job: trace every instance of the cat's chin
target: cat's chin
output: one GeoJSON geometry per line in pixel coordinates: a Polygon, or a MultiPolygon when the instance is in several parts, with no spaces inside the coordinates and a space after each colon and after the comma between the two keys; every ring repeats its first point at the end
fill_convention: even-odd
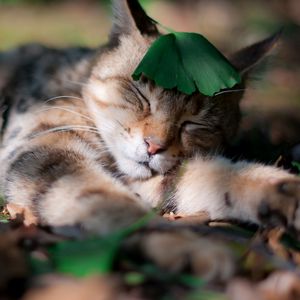
{"type": "Polygon", "coordinates": [[[119,162],[119,167],[120,171],[121,171],[132,178],[137,179],[146,179],[152,177],[153,173],[151,169],[146,165],[141,163],[136,162],[132,160],[126,159],[122,159],[122,162],[119,162]]]}

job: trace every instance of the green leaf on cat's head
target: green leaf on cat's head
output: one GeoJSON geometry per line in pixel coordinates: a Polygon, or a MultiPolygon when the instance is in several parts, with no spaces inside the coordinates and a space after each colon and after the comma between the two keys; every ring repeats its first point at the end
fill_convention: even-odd
{"type": "Polygon", "coordinates": [[[206,38],[199,34],[195,33],[173,32],[166,35],[162,35],[153,43],[140,63],[134,72],[132,76],[134,80],[138,80],[142,74],[153,81],[158,85],[166,89],[171,89],[175,88],[181,92],[188,95],[198,91],[207,96],[211,96],[223,89],[231,88],[242,81],[240,75],[231,64],[206,38]]]}

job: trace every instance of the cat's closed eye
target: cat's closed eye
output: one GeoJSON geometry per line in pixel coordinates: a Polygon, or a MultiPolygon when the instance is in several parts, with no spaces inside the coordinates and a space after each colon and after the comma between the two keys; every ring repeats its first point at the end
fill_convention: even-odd
{"type": "Polygon", "coordinates": [[[135,87],[134,88],[134,93],[135,95],[139,100],[142,104],[144,108],[145,111],[145,108],[149,110],[150,112],[150,109],[151,105],[149,100],[139,88],[135,87]]]}
{"type": "Polygon", "coordinates": [[[209,124],[205,123],[201,123],[190,121],[186,121],[181,124],[182,131],[183,129],[185,132],[192,133],[199,130],[205,130],[210,131],[210,127],[209,124]]]}
{"type": "Polygon", "coordinates": [[[131,105],[132,105],[132,108],[139,109],[137,110],[145,112],[150,112],[150,106],[151,108],[150,102],[144,94],[136,85],[127,83],[126,85],[124,84],[122,93],[123,95],[124,100],[131,105]]]}

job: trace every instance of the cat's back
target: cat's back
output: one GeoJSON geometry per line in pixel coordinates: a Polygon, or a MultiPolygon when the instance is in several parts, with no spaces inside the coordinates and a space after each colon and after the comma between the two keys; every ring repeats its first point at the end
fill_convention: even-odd
{"type": "Polygon", "coordinates": [[[43,102],[52,97],[64,95],[79,95],[83,84],[88,78],[91,66],[91,62],[95,52],[93,49],[77,47],[61,49],[50,48],[37,44],[28,44],[12,50],[0,53],[0,91],[1,105],[5,110],[6,118],[13,111],[20,113],[26,112],[33,104],[43,102]]]}

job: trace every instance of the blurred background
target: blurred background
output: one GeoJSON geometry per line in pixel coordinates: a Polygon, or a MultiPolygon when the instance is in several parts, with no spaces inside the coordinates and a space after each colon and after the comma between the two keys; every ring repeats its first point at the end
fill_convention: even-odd
{"type": "MultiPolygon", "coordinates": [[[[266,146],[270,142],[277,149],[272,156],[263,157],[261,148],[255,144],[253,157],[273,160],[284,147],[300,142],[300,0],[294,0],[141,0],[142,5],[152,17],[164,25],[179,31],[192,31],[202,33],[221,50],[227,54],[261,39],[283,28],[283,34],[279,44],[262,70],[255,75],[256,80],[250,86],[243,103],[244,116],[242,129],[243,133],[247,131],[254,139],[261,137],[260,145],[266,141],[266,146]]],[[[10,49],[18,45],[30,42],[39,42],[51,46],[60,47],[72,45],[78,45],[95,47],[106,41],[111,24],[111,15],[110,1],[100,0],[0,0],[0,50],[10,49]]]]}

